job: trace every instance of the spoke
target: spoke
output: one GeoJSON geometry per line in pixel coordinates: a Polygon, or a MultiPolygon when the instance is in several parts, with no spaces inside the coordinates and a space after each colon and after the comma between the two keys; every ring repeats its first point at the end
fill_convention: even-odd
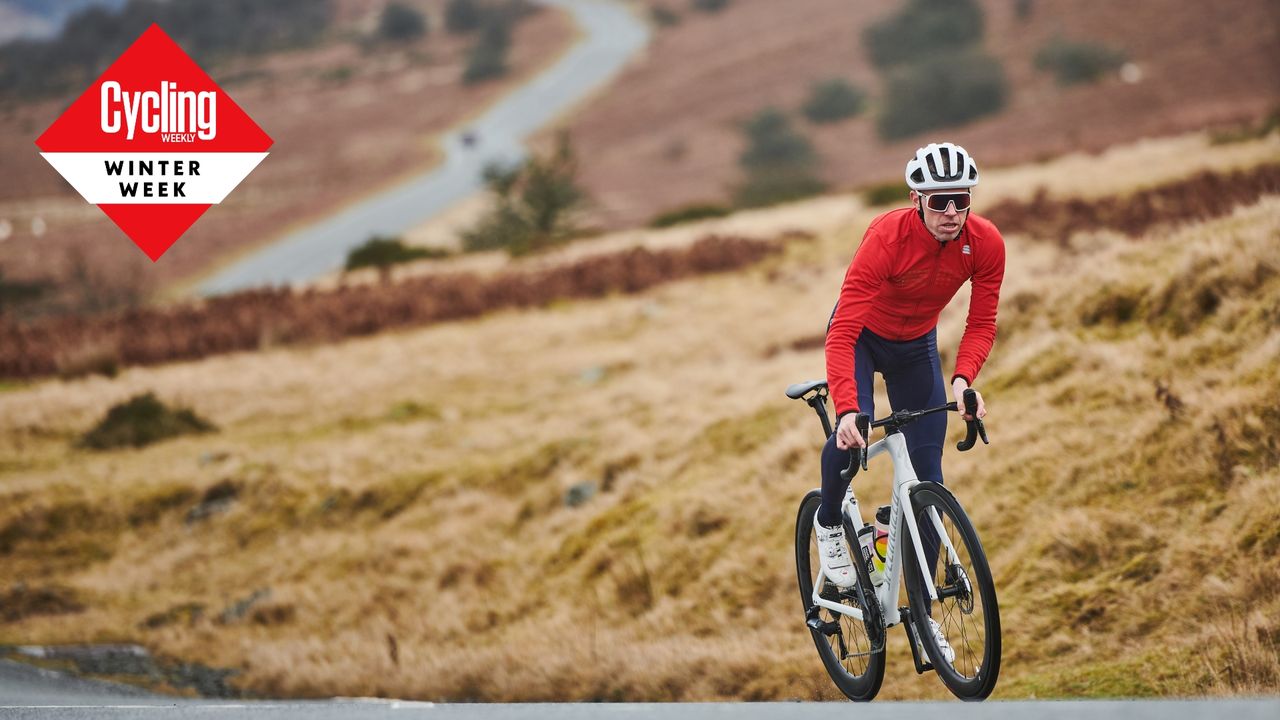
{"type": "MultiPolygon", "coordinates": [[[[975,656],[971,647],[965,625],[963,623],[960,629],[961,637],[964,642],[964,646],[967,657],[969,661],[968,668],[976,668],[975,656]]],[[[965,676],[969,676],[967,672],[965,676]]],[[[976,670],[973,674],[976,675],[976,670]]]]}
{"type": "MultiPolygon", "coordinates": [[[[966,678],[976,676],[975,654],[971,645],[970,635],[961,606],[964,596],[952,596],[943,605],[942,625],[949,641],[957,653],[957,658],[960,662],[954,666],[955,671],[966,678]],[[955,648],[956,643],[961,644],[961,648],[955,648]]],[[[964,577],[969,575],[968,549],[950,513],[941,507],[940,518],[947,541],[955,554],[947,560],[955,563],[960,571],[954,579],[955,586],[961,588],[965,587],[964,577]]],[[[947,583],[947,572],[945,566],[939,570],[942,585],[947,583]]]]}

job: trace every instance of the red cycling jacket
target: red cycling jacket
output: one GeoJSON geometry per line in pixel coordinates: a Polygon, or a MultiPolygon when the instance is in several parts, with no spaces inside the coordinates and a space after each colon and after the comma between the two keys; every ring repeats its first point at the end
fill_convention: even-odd
{"type": "Polygon", "coordinates": [[[826,335],[825,350],[828,382],[837,416],[858,410],[854,347],[863,327],[888,340],[901,341],[919,338],[935,327],[941,311],[967,279],[973,284],[966,327],[958,350],[954,374],[972,384],[989,354],[995,339],[998,298],[1005,268],[1005,243],[994,223],[971,212],[957,239],[941,244],[929,233],[915,207],[886,212],[871,222],[848,270],[826,335]]]}

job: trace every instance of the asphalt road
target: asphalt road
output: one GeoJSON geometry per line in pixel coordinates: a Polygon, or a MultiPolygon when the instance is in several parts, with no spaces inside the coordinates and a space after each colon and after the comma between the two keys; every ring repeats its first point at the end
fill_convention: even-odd
{"type": "Polygon", "coordinates": [[[367,241],[371,235],[398,235],[432,217],[483,188],[482,171],[488,163],[515,164],[527,155],[522,141],[611,79],[649,41],[649,29],[618,0],[533,0],[538,3],[564,8],[572,15],[582,34],[578,42],[555,64],[507,96],[474,121],[445,135],[442,143],[447,157],[441,166],[295,232],[223,270],[201,284],[197,291],[206,296],[255,287],[283,285],[310,280],[341,267],[349,250],[367,241]],[[470,148],[462,142],[463,132],[473,132],[477,140],[470,148]]]}
{"type": "Polygon", "coordinates": [[[1240,720],[1274,720],[1280,716],[1280,698],[1245,700],[1146,701],[990,701],[984,704],[875,702],[859,706],[843,703],[696,703],[664,704],[440,704],[390,700],[339,699],[322,701],[207,701],[156,696],[133,687],[80,679],[0,659],[0,718],[28,719],[63,718],[159,719],[266,718],[273,720],[317,720],[401,718],[426,718],[435,720],[773,720],[836,712],[863,720],[898,720],[945,717],[951,720],[1002,720],[1087,718],[1091,720],[1190,720],[1202,718],[1240,720]]]}

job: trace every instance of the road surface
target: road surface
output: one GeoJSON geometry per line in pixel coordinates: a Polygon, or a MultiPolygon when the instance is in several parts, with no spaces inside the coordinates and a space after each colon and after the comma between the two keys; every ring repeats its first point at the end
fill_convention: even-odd
{"type": "Polygon", "coordinates": [[[649,29],[618,0],[534,0],[542,4],[560,7],[571,13],[583,36],[558,62],[499,101],[480,118],[447,134],[442,140],[446,158],[443,165],[297,231],[222,270],[197,287],[201,295],[215,295],[249,288],[306,282],[342,267],[349,251],[376,234],[398,236],[483,188],[482,171],[488,163],[515,164],[527,155],[522,141],[611,79],[649,41],[649,29]],[[462,140],[465,132],[473,133],[477,141],[469,147],[462,140]]]}
{"type": "Polygon", "coordinates": [[[1202,718],[1240,720],[1274,720],[1280,716],[1280,699],[1162,701],[990,701],[979,705],[956,702],[875,702],[858,706],[848,703],[682,703],[660,704],[629,703],[603,704],[441,704],[391,700],[340,699],[319,701],[220,701],[185,699],[153,695],[129,686],[84,680],[6,660],[0,660],[0,718],[28,720],[51,718],[171,719],[266,718],[272,720],[407,719],[453,720],[777,720],[834,714],[866,720],[912,720],[916,718],[947,718],[951,720],[1063,720],[1079,718],[1090,720],[1190,720],[1202,718]]]}

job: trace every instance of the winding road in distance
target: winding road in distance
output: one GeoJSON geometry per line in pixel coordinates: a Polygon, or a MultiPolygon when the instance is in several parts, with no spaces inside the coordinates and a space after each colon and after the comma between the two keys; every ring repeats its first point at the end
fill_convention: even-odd
{"type": "Polygon", "coordinates": [[[483,188],[482,169],[490,163],[515,164],[527,156],[523,141],[611,79],[649,40],[649,29],[619,0],[533,0],[541,4],[559,7],[570,13],[582,33],[577,43],[556,63],[502,99],[464,129],[475,134],[476,142],[468,148],[463,141],[464,128],[455,128],[441,140],[447,157],[442,165],[288,235],[213,275],[196,287],[201,295],[215,295],[244,289],[309,281],[343,266],[348,251],[376,234],[398,236],[483,188]]]}

